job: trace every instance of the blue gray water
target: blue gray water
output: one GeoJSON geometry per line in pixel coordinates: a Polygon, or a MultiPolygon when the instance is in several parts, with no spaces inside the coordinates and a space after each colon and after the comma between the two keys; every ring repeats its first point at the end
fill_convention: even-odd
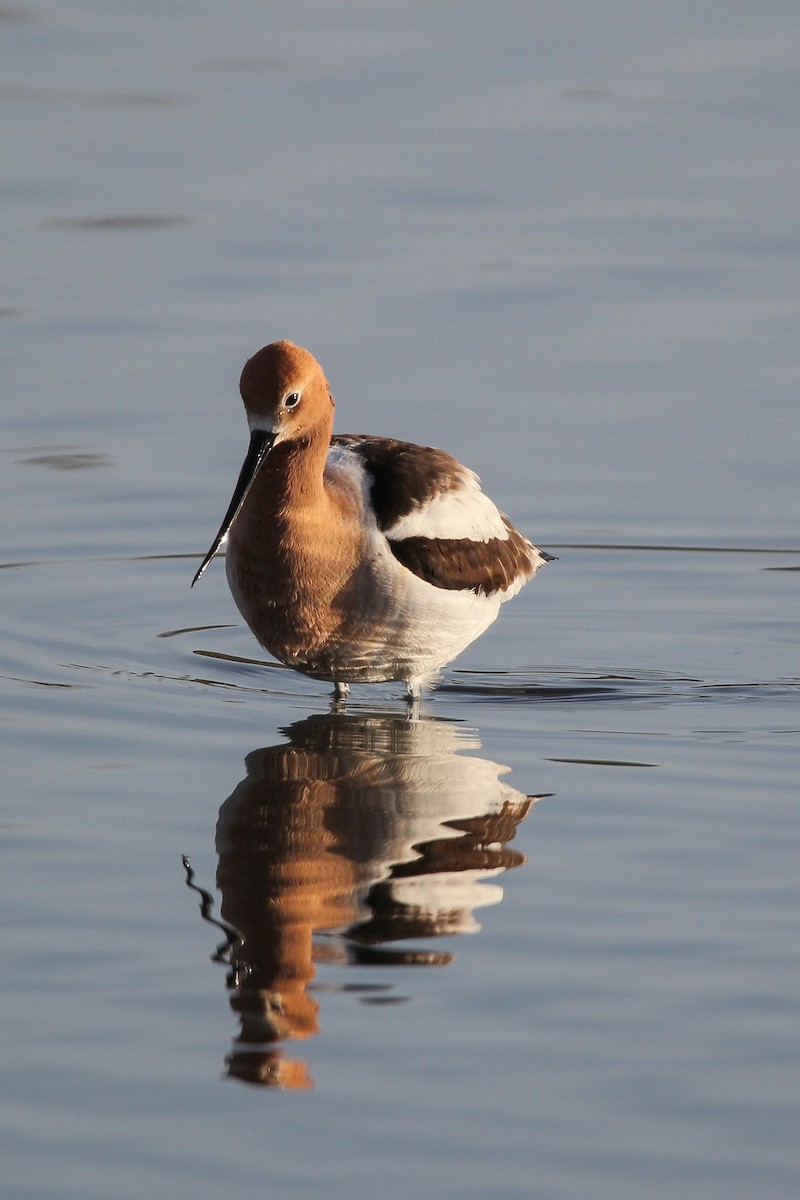
{"type": "Polygon", "coordinates": [[[793,1200],[798,1191],[797,777],[800,766],[798,233],[800,15],[786,3],[532,6],[511,4],[129,3],[74,1],[0,8],[4,380],[2,426],[2,884],[1,1191],[12,1200],[173,1200],[244,1196],[540,1200],[793,1200]],[[235,611],[218,562],[191,593],[188,583],[224,512],[247,440],[235,383],[244,358],[278,336],[308,345],[331,378],[340,432],[377,432],[445,446],[479,472],[489,493],[538,544],[558,556],[448,672],[412,723],[394,687],[357,688],[345,715],[330,715],[327,689],[267,663],[235,611]]]}

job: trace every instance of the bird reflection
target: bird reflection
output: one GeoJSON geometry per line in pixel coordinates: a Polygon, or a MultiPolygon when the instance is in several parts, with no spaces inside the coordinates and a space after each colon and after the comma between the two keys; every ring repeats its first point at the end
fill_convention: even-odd
{"type": "MultiPolygon", "coordinates": [[[[248,1082],[291,1089],[313,1086],[307,1062],[287,1055],[283,1043],[312,1036],[319,1031],[319,992],[309,988],[319,963],[443,966],[453,959],[450,951],[402,947],[396,943],[476,931],[475,909],[501,900],[503,890],[492,879],[525,861],[524,855],[506,847],[537,797],[524,796],[499,778],[507,769],[466,752],[480,747],[476,735],[451,723],[430,718],[333,713],[306,718],[283,730],[288,742],[254,751],[246,757],[246,776],[220,808],[216,837],[222,921],[215,922],[227,935],[218,955],[229,963],[230,1003],[241,1025],[227,1062],[229,1075],[248,1082]]],[[[210,920],[211,897],[198,888],[204,898],[204,916],[210,920]]],[[[350,984],[345,990],[372,994],[377,989],[350,984]]],[[[392,987],[377,985],[386,1000],[392,987]]]]}

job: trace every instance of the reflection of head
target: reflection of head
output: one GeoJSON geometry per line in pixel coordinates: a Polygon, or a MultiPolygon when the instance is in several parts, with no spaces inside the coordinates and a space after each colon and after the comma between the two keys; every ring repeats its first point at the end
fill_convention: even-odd
{"type": "Polygon", "coordinates": [[[310,1076],[307,1062],[284,1057],[279,1049],[268,1052],[245,1053],[234,1051],[227,1057],[228,1075],[243,1082],[288,1090],[308,1090],[314,1088],[314,1081],[310,1076]]]}
{"type": "Polygon", "coordinates": [[[302,720],[285,731],[290,742],[252,752],[246,759],[247,775],[221,807],[217,826],[218,884],[222,894],[222,917],[241,934],[239,988],[230,1000],[242,1023],[229,1071],[238,1078],[281,1085],[289,1063],[265,1046],[317,1033],[317,1004],[307,992],[319,958],[336,956],[330,937],[317,945],[318,934],[339,934],[339,955],[362,961],[448,962],[451,954],[427,951],[380,950],[380,943],[475,930],[474,908],[501,899],[501,888],[479,882],[525,860],[504,848],[532,801],[499,780],[503,767],[460,751],[477,747],[475,736],[450,723],[383,715],[357,716],[333,714],[302,720]]]}

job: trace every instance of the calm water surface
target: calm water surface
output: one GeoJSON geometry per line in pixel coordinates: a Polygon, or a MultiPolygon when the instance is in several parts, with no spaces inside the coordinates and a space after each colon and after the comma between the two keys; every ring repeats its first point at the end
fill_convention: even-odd
{"type": "Polygon", "coordinates": [[[14,1200],[258,1197],[486,1197],[588,1200],[795,1198],[798,1188],[797,778],[800,766],[798,237],[800,16],[770,0],[755,15],[728,5],[596,6],[287,4],[75,3],[49,9],[26,4],[0,8],[3,294],[1,653],[3,990],[0,1078],[0,1190],[14,1200]],[[557,558],[447,673],[414,721],[393,687],[357,689],[345,714],[331,714],[326,689],[265,661],[233,607],[218,563],[192,593],[188,584],[228,502],[247,436],[235,384],[245,356],[281,335],[310,345],[330,374],[339,427],[446,445],[477,470],[500,505],[557,558]]]}

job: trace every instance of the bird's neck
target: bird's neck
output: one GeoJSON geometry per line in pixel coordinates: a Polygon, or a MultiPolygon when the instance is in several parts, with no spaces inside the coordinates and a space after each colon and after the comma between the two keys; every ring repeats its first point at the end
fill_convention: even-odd
{"type": "Polygon", "coordinates": [[[275,518],[285,519],[293,514],[306,514],[314,510],[324,511],[326,504],[324,469],[330,443],[331,429],[327,423],[312,430],[301,440],[278,443],[266,459],[255,482],[254,499],[262,513],[271,512],[275,518]]]}
{"type": "Polygon", "coordinates": [[[307,630],[321,628],[325,607],[331,605],[355,570],[363,537],[357,520],[360,496],[343,493],[333,480],[329,486],[323,474],[330,442],[330,426],[313,432],[307,440],[278,443],[264,461],[231,534],[230,550],[239,589],[257,597],[256,609],[271,613],[264,621],[264,630],[274,628],[276,606],[291,606],[293,623],[307,630]]]}

